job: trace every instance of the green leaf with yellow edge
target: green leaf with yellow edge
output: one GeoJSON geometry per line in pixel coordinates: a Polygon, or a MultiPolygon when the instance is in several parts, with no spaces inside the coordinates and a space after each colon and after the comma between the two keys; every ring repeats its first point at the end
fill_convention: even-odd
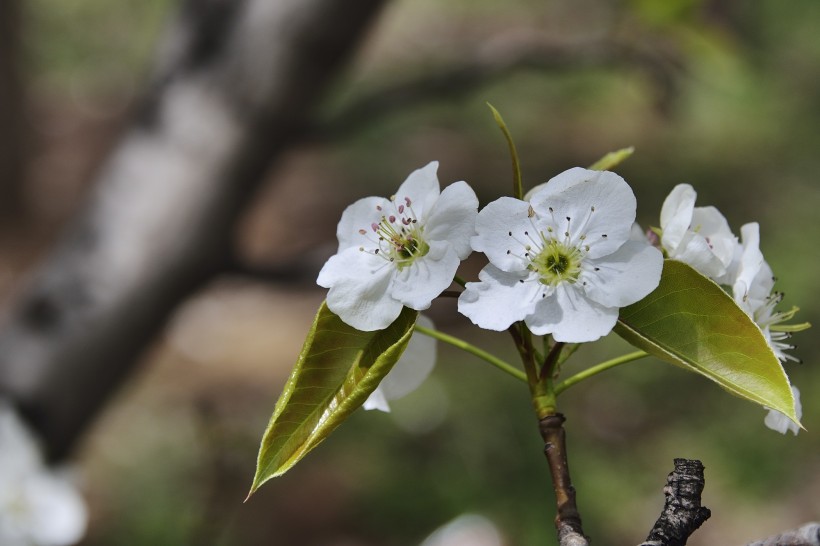
{"type": "Polygon", "coordinates": [[[630,157],[634,152],[634,147],[628,147],[607,153],[588,168],[591,170],[609,171],[630,157]]]}
{"type": "Polygon", "coordinates": [[[261,442],[256,471],[249,496],[268,480],[283,474],[323,440],[356,409],[362,405],[401,356],[412,334],[418,312],[405,307],[397,319],[383,331],[362,332],[346,324],[323,303],[315,318],[296,364],[278,400],[273,414],[261,442]]]}
{"type": "Polygon", "coordinates": [[[718,285],[682,262],[665,260],[659,287],[642,300],[621,310],[615,331],[629,343],[663,360],[700,374],[715,382],[730,393],[783,413],[799,425],[794,409],[794,401],[787,376],[759,328],[718,285]]]}

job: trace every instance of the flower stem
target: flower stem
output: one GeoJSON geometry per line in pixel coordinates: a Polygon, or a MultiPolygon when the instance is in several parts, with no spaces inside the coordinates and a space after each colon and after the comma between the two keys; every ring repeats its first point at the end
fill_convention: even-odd
{"type": "Polygon", "coordinates": [[[508,363],[489,353],[463,340],[436,330],[427,328],[416,324],[415,331],[449,344],[461,349],[485,361],[521,381],[527,382],[527,377],[522,371],[514,367],[508,363]]]}
{"type": "Polygon", "coordinates": [[[601,363],[584,370],[558,383],[555,387],[556,396],[568,388],[580,382],[606,370],[611,368],[649,356],[645,351],[636,351],[601,363]]]}
{"type": "Polygon", "coordinates": [[[466,281],[459,276],[455,274],[453,281],[457,284],[461,286],[462,288],[466,287],[466,281]]]}

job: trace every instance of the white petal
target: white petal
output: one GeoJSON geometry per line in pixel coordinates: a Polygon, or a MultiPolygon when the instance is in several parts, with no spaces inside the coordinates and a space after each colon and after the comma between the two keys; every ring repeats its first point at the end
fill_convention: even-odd
{"type": "Polygon", "coordinates": [[[629,238],[636,211],[636,199],[629,185],[617,174],[605,171],[593,171],[577,168],[568,170],[546,184],[544,189],[534,194],[531,199],[532,206],[538,216],[553,223],[558,234],[569,233],[572,246],[589,246],[588,256],[595,258],[614,252],[629,238]]]}
{"type": "Polygon", "coordinates": [[[691,229],[706,239],[712,252],[718,257],[724,267],[728,267],[731,263],[737,243],[737,239],[732,232],[725,217],[713,206],[697,207],[692,212],[691,229]]]}
{"type": "Polygon", "coordinates": [[[364,246],[369,247],[376,247],[371,243],[377,237],[371,227],[373,223],[379,223],[383,215],[388,214],[393,205],[386,199],[378,197],[367,197],[358,200],[345,209],[337,226],[337,236],[339,243],[338,251],[340,252],[350,247],[364,246]],[[365,230],[365,235],[361,234],[359,230],[365,230]],[[376,207],[381,207],[381,211],[376,207]]]}
{"type": "Polygon", "coordinates": [[[436,174],[438,166],[438,161],[433,161],[424,167],[413,171],[401,185],[395,195],[395,201],[397,205],[405,205],[405,198],[410,198],[412,208],[417,218],[421,221],[439,197],[440,191],[440,185],[436,174]]]}
{"type": "Polygon", "coordinates": [[[748,303],[749,290],[765,262],[762,253],[759,249],[759,225],[754,222],[743,225],[741,229],[742,244],[738,245],[735,258],[726,276],[733,286],[733,297],[738,304],[745,308],[748,303]]]}
{"type": "Polygon", "coordinates": [[[711,250],[707,241],[701,236],[689,230],[685,235],[680,244],[674,251],[668,253],[669,257],[688,264],[704,275],[712,279],[717,279],[725,274],[726,269],[720,260],[711,250]]]}
{"type": "Polygon", "coordinates": [[[429,242],[430,248],[425,256],[418,258],[410,265],[398,272],[389,291],[391,297],[412,309],[421,310],[429,308],[433,299],[440,295],[452,282],[460,261],[455,251],[448,243],[440,241],[429,242]]]}
{"type": "Polygon", "coordinates": [[[663,265],[663,256],[659,250],[642,242],[628,241],[617,252],[601,258],[589,260],[584,266],[584,271],[578,280],[587,284],[582,286],[588,297],[606,307],[623,307],[641,300],[658,286],[663,265]]]}
{"type": "Polygon", "coordinates": [[[690,184],[678,184],[672,191],[663,203],[660,218],[662,233],[661,239],[663,248],[669,251],[674,251],[680,244],[691,223],[697,193],[690,184]]]}
{"type": "Polygon", "coordinates": [[[490,203],[479,212],[475,223],[477,235],[471,239],[472,248],[477,251],[485,253],[493,265],[504,271],[525,271],[530,260],[523,259],[525,240],[524,231],[536,231],[528,214],[530,203],[509,197],[502,197],[490,203]]]}
{"type": "Polygon", "coordinates": [[[82,538],[85,532],[88,515],[84,501],[72,484],[65,479],[45,471],[25,482],[25,495],[30,504],[28,522],[30,526],[29,532],[35,544],[57,546],[74,544],[82,538]]]}
{"type": "MultiPolygon", "coordinates": [[[[786,434],[790,429],[796,436],[801,429],[784,414],[775,410],[769,410],[764,420],[765,426],[782,434],[786,434]]],[[[798,421],[802,416],[802,407],[800,401],[800,394],[797,387],[791,386],[795,402],[795,411],[798,421]]]]}
{"type": "Polygon", "coordinates": [[[570,285],[565,283],[558,286],[556,290],[557,301],[563,313],[562,319],[555,326],[552,331],[553,338],[558,341],[575,343],[593,341],[608,334],[612,329],[617,321],[618,313],[618,307],[605,307],[587,298],[580,292],[570,285]]]}
{"type": "Polygon", "coordinates": [[[525,281],[526,275],[505,272],[489,263],[479,274],[480,282],[467,283],[465,291],[458,298],[458,311],[479,327],[491,330],[502,331],[531,313],[543,288],[536,280],[525,281]]]}
{"type": "Polygon", "coordinates": [[[478,206],[478,200],[472,188],[465,182],[461,181],[450,185],[444,189],[424,220],[424,236],[427,241],[447,241],[453,246],[460,260],[465,259],[472,251],[470,240],[475,233],[475,224],[478,206]]]}
{"type": "Polygon", "coordinates": [[[363,405],[364,410],[378,410],[384,412],[390,412],[390,406],[380,386],[373,391],[363,405]]]}
{"type": "Polygon", "coordinates": [[[402,304],[387,294],[396,269],[393,265],[381,258],[354,248],[350,248],[331,257],[320,272],[317,284],[330,289],[327,296],[327,302],[329,309],[339,316],[345,323],[361,331],[373,331],[385,328],[397,318],[402,308],[402,304]]]}
{"type": "Polygon", "coordinates": [[[536,304],[532,313],[525,317],[525,322],[530,330],[537,335],[544,335],[553,332],[558,323],[563,319],[564,314],[558,302],[556,290],[552,293],[540,299],[536,304]]]}
{"type": "MultiPolygon", "coordinates": [[[[423,334],[414,332],[403,354],[393,368],[382,381],[379,386],[386,400],[395,400],[405,396],[419,387],[429,375],[434,366],[436,358],[436,340],[423,334]]],[[[432,321],[424,315],[418,315],[417,324],[431,329],[435,327],[432,321]]]]}

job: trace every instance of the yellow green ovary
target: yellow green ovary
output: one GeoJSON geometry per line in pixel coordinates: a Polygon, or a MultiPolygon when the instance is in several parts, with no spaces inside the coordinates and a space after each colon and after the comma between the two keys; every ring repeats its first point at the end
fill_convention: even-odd
{"type": "Polygon", "coordinates": [[[581,272],[581,251],[574,247],[568,247],[556,240],[546,240],[543,248],[532,260],[529,268],[539,275],[539,282],[548,286],[554,286],[564,281],[572,283],[577,280],[581,272]]]}

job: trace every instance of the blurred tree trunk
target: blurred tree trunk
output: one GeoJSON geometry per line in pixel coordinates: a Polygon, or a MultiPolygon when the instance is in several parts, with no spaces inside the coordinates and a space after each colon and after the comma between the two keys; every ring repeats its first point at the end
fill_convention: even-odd
{"type": "Polygon", "coordinates": [[[342,65],[385,0],[187,0],[158,50],[154,73],[136,115],[98,175],[93,196],[55,249],[34,274],[29,285],[0,330],[0,395],[10,396],[41,435],[51,459],[63,458],[107,397],[124,378],[144,348],[161,329],[170,313],[183,299],[219,272],[232,257],[233,227],[273,159],[298,140],[323,92],[342,65]]]}
{"type": "Polygon", "coordinates": [[[23,212],[23,187],[25,171],[26,129],[25,108],[21,60],[21,48],[22,4],[20,0],[3,0],[0,4],[0,221],[15,221],[23,212]]]}

